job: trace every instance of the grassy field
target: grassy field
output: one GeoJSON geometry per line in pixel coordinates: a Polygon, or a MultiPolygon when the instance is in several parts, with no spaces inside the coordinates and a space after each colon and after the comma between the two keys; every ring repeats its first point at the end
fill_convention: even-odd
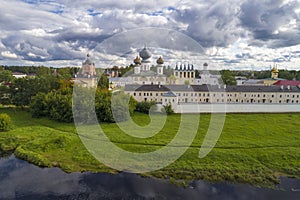
{"type": "MultiPolygon", "coordinates": [[[[271,186],[279,181],[279,176],[284,176],[300,178],[300,114],[227,114],[225,124],[222,133],[214,149],[204,158],[198,158],[199,150],[207,131],[211,116],[202,114],[197,134],[191,146],[177,161],[163,169],[149,173],[144,175],[180,180],[204,179],[210,181],[226,181],[244,183],[261,186],[271,186]]],[[[86,150],[78,136],[74,125],[52,121],[45,119],[35,119],[26,111],[10,108],[1,108],[0,112],[8,113],[12,118],[14,124],[12,131],[0,133],[0,148],[4,151],[14,151],[15,156],[38,165],[47,167],[58,166],[67,172],[80,171],[106,172],[117,173],[117,171],[107,167],[99,162],[86,150]]],[[[159,149],[170,142],[176,134],[180,120],[180,115],[170,115],[162,130],[158,134],[146,139],[132,137],[122,132],[116,124],[100,124],[110,140],[126,150],[134,152],[148,152],[159,149]]],[[[138,125],[147,125],[150,121],[148,115],[140,114],[135,114],[133,118],[138,125]]]]}

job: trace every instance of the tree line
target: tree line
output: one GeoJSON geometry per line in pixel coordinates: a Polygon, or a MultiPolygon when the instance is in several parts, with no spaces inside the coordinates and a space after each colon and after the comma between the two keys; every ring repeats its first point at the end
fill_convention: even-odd
{"type": "Polygon", "coordinates": [[[128,95],[121,92],[113,94],[108,88],[109,84],[107,76],[99,71],[98,83],[97,88],[86,88],[79,86],[75,86],[73,81],[71,79],[72,74],[68,69],[64,69],[63,73],[52,73],[50,69],[35,70],[39,74],[34,77],[14,78],[11,71],[2,68],[0,71],[0,104],[5,105],[14,105],[23,108],[28,108],[34,118],[44,117],[61,122],[73,122],[74,116],[80,119],[81,122],[86,123],[90,123],[92,119],[92,114],[96,112],[97,120],[101,122],[117,122],[127,120],[135,111],[139,112],[148,113],[154,102],[138,102],[128,95]],[[73,110],[74,106],[79,109],[73,110]],[[74,97],[76,101],[72,102],[74,97]],[[81,105],[76,107],[77,104],[81,105]]]}

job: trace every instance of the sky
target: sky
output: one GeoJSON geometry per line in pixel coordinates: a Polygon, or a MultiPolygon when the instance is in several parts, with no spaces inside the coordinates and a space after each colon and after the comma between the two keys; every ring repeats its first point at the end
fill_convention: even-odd
{"type": "MultiPolygon", "coordinates": [[[[1,0],[0,25],[0,65],[40,65],[57,67],[72,66],[80,66],[84,60],[87,53],[100,46],[105,41],[127,31],[132,34],[138,29],[147,27],[174,30],[186,35],[194,40],[203,47],[203,54],[213,63],[217,63],[218,68],[225,69],[237,69],[268,70],[276,64],[279,69],[291,69],[300,70],[300,0],[182,0],[178,1],[160,0],[67,0],[1,0]]],[[[130,64],[128,59],[123,59],[122,65],[130,64]]],[[[174,53],[170,57],[174,60],[178,54],[174,53]]]]}

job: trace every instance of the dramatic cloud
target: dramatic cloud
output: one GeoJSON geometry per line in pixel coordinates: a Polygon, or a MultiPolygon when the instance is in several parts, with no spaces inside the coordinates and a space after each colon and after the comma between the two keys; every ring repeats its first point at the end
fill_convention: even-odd
{"type": "Polygon", "coordinates": [[[240,17],[242,26],[249,30],[252,34],[254,39],[254,43],[262,46],[266,45],[272,48],[291,46],[296,45],[300,43],[300,26],[299,22],[300,18],[299,16],[300,2],[296,0],[294,1],[270,0],[265,1],[255,0],[250,0],[241,5],[241,13],[240,17]]]}
{"type": "MultiPolygon", "coordinates": [[[[279,67],[299,69],[299,53],[295,52],[300,44],[300,2],[296,0],[259,0],[195,1],[190,0],[180,1],[155,0],[149,1],[90,0],[86,1],[76,0],[64,0],[60,1],[52,0],[3,0],[0,6],[1,10],[0,17],[0,64],[27,64],[63,66],[78,65],[84,58],[87,52],[91,51],[108,38],[124,31],[147,27],[152,27],[168,29],[179,31],[192,38],[205,48],[206,55],[219,65],[225,68],[267,68],[275,62],[279,62],[279,67]]],[[[124,47],[120,44],[114,44],[121,49],[126,49],[138,48],[133,46],[124,47]]],[[[138,41],[143,45],[147,41],[138,41]]]]}

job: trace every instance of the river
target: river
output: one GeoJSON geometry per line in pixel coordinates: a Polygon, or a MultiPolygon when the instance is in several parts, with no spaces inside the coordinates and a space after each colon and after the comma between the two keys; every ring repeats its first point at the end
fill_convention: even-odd
{"type": "Polygon", "coordinates": [[[72,173],[68,174],[57,168],[41,168],[22,160],[16,158],[12,155],[0,158],[0,199],[95,199],[193,199],[213,199],[227,199],[225,200],[236,199],[242,200],[253,199],[257,200],[264,199],[273,199],[271,200],[282,199],[287,200],[300,199],[300,179],[282,178],[280,184],[276,190],[265,188],[259,188],[244,184],[218,183],[211,183],[204,181],[194,181],[189,184],[187,188],[177,186],[165,180],[150,178],[143,178],[136,174],[122,173],[115,175],[104,173],[72,173]]]}

